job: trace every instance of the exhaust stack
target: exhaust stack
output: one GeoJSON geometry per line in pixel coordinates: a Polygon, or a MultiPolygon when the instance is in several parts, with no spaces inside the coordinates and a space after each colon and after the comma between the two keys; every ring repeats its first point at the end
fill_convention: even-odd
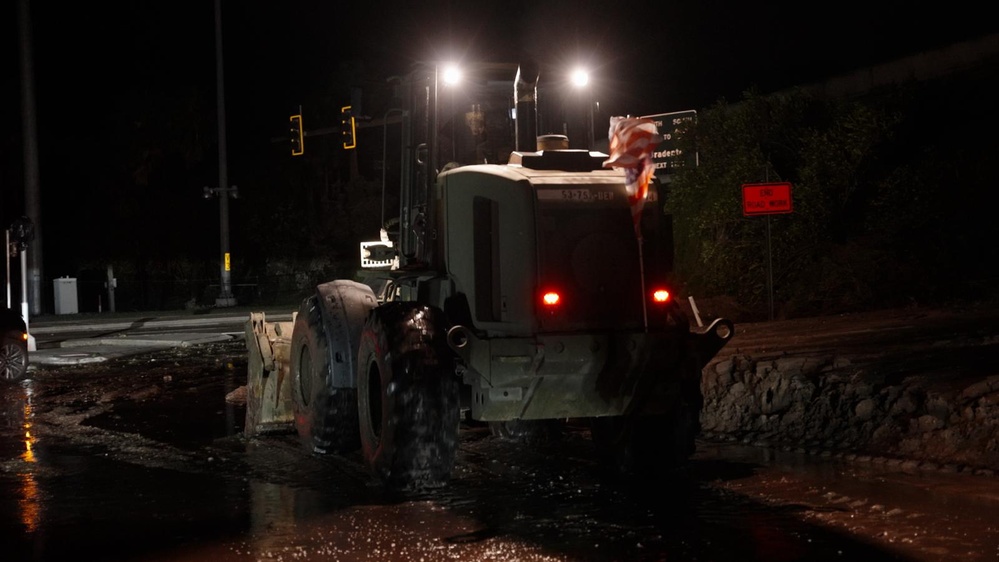
{"type": "Polygon", "coordinates": [[[539,72],[536,66],[530,63],[518,66],[515,82],[514,97],[516,115],[515,124],[515,150],[519,151],[526,150],[532,150],[537,144],[537,84],[539,77],[539,72]]]}

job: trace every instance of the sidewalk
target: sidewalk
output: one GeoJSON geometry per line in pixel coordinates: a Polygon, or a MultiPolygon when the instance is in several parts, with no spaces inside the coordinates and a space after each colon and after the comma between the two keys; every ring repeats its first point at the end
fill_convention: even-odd
{"type": "Polygon", "coordinates": [[[56,366],[90,364],[126,356],[135,355],[177,347],[187,347],[200,344],[224,342],[236,339],[244,339],[242,334],[217,334],[174,333],[137,336],[126,335],[104,338],[87,338],[62,341],[55,347],[45,347],[29,353],[29,369],[34,365],[56,366]]]}
{"type": "Polygon", "coordinates": [[[60,366],[89,364],[171,348],[232,341],[245,339],[245,325],[250,317],[250,312],[264,312],[267,321],[291,320],[292,307],[263,307],[255,310],[238,310],[228,309],[198,313],[186,311],[136,312],[55,316],[51,315],[31,319],[29,331],[36,341],[36,350],[29,352],[29,370],[34,366],[60,366]]]}

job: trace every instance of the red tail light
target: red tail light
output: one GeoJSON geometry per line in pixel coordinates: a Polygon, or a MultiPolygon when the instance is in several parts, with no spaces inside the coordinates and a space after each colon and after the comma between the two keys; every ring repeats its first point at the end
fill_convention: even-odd
{"type": "Polygon", "coordinates": [[[559,304],[561,299],[559,293],[552,291],[548,291],[542,294],[542,303],[547,307],[554,307],[559,304]]]}
{"type": "Polygon", "coordinates": [[[660,288],[653,291],[652,295],[652,299],[654,303],[661,304],[665,304],[670,299],[670,294],[665,288],[660,288]]]}

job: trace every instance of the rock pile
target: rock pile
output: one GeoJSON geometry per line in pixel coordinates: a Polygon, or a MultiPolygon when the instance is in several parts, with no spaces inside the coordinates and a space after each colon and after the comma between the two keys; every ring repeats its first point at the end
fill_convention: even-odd
{"type": "Polygon", "coordinates": [[[708,439],[737,440],[758,445],[797,449],[812,453],[891,462],[904,462],[923,467],[991,474],[999,468],[999,375],[972,378],[953,371],[944,374],[928,365],[925,373],[913,368],[900,369],[890,361],[850,358],[834,354],[760,355],[737,353],[717,358],[704,369],[702,388],[706,402],[702,416],[703,436],[708,439]]]}

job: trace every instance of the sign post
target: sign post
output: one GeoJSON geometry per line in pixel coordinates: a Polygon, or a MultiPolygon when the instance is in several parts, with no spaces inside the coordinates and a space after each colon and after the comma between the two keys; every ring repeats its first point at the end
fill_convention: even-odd
{"type": "Polygon", "coordinates": [[[770,215],[777,214],[788,214],[793,212],[793,207],[791,193],[792,186],[790,182],[778,182],[774,183],[742,184],[743,209],[744,217],[764,215],[768,218],[766,231],[768,263],[768,291],[769,319],[774,320],[773,287],[773,276],[770,215]]]}
{"type": "Polygon", "coordinates": [[[36,344],[35,339],[30,332],[28,297],[28,287],[26,274],[28,266],[27,259],[27,247],[34,238],[34,225],[30,218],[25,215],[13,222],[7,233],[7,250],[8,286],[7,291],[8,309],[10,305],[9,267],[9,258],[14,250],[20,255],[21,275],[21,292],[22,296],[21,309],[21,315],[28,333],[28,351],[36,351],[36,344]],[[15,242],[9,242],[12,234],[15,242]]]}

